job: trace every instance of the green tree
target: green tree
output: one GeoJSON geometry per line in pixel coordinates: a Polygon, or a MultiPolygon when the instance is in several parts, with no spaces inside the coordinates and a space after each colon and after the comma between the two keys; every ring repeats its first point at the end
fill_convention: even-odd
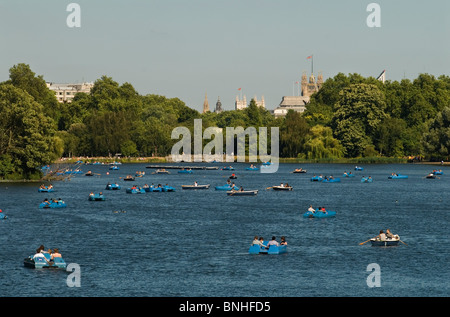
{"type": "Polygon", "coordinates": [[[445,108],[437,114],[436,118],[429,123],[429,131],[423,135],[423,143],[425,151],[431,158],[442,159],[448,159],[450,154],[450,106],[445,108]]]}

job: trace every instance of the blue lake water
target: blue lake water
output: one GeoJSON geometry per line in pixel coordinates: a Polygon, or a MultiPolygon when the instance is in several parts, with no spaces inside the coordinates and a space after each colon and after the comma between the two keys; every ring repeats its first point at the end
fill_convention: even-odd
{"type": "Polygon", "coordinates": [[[106,166],[82,166],[83,171],[91,170],[101,175],[93,177],[77,175],[66,181],[54,182],[55,193],[37,193],[38,184],[0,183],[0,207],[9,219],[0,220],[0,242],[4,256],[0,268],[0,295],[5,296],[192,296],[205,297],[266,296],[271,297],[340,296],[450,296],[449,253],[450,167],[441,167],[445,174],[436,180],[423,177],[435,167],[427,165],[365,165],[362,172],[353,171],[354,165],[338,164],[281,164],[277,173],[266,174],[244,170],[249,164],[234,163],[237,185],[249,189],[259,189],[258,196],[230,197],[223,191],[215,191],[214,186],[224,185],[231,171],[213,170],[195,170],[193,174],[178,174],[176,169],[169,175],[152,175],[146,164],[123,164],[118,171],[110,171],[106,166]],[[42,244],[49,248],[59,248],[66,262],[79,264],[81,270],[80,287],[68,287],[65,282],[70,272],[63,271],[30,269],[23,266],[23,260],[42,244]],[[248,249],[255,234],[265,238],[287,236],[288,253],[280,255],[248,255],[248,249]],[[387,228],[399,235],[404,243],[394,247],[373,247],[369,244],[359,245],[387,228]],[[134,183],[141,186],[145,184],[168,184],[176,188],[176,192],[127,195],[124,189],[134,183]],[[337,211],[336,218],[309,219],[301,217],[310,204],[337,211]],[[371,262],[380,265],[381,287],[368,287],[366,280],[370,273],[366,269],[371,262]],[[64,209],[39,209],[38,205],[45,198],[60,198],[69,206],[64,209]],[[341,183],[319,183],[309,181],[314,174],[341,176],[341,183]],[[195,183],[212,185],[209,190],[181,191],[181,185],[195,183]],[[139,170],[145,171],[147,175],[132,182],[124,182],[121,177],[139,170]],[[265,188],[287,182],[295,188],[292,192],[282,192],[265,188]],[[88,193],[103,191],[107,201],[88,201],[88,193]],[[118,191],[106,191],[104,185],[116,181],[123,187],[118,191]],[[407,180],[387,180],[392,172],[409,175],[407,180]],[[362,175],[373,177],[373,183],[360,183],[362,175]],[[299,166],[309,171],[304,174],[290,173],[299,166]],[[343,171],[352,171],[357,177],[342,178],[343,171]]]}

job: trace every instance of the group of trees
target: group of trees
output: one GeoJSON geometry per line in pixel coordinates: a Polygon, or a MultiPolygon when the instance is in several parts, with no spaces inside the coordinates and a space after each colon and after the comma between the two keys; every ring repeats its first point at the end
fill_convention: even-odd
{"type": "Polygon", "coordinates": [[[253,99],[246,109],[202,114],[188,107],[179,99],[150,94],[144,96],[139,94],[130,83],[119,84],[110,77],[104,76],[96,81],[89,94],[78,93],[71,103],[58,103],[53,92],[48,89],[42,76],[36,76],[27,64],[17,64],[10,69],[10,79],[0,84],[0,177],[9,177],[13,175],[28,178],[35,174],[41,166],[50,163],[60,156],[107,156],[119,153],[125,156],[164,156],[169,154],[176,140],[171,140],[171,132],[175,127],[184,126],[193,131],[194,119],[202,118],[203,129],[214,126],[221,128],[232,127],[267,127],[269,132],[271,127],[280,127],[280,156],[285,157],[296,157],[312,159],[370,156],[401,157],[411,155],[425,155],[429,158],[441,159],[448,157],[450,149],[450,78],[446,76],[436,77],[422,73],[416,80],[389,81],[383,83],[373,78],[365,78],[357,74],[339,74],[327,80],[319,92],[313,95],[303,115],[290,110],[285,118],[276,118],[266,109],[259,108],[253,99]]]}

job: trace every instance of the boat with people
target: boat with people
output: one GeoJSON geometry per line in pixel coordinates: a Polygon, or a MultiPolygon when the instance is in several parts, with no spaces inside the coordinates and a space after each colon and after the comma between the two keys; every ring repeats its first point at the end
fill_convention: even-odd
{"type": "Polygon", "coordinates": [[[396,246],[399,244],[400,240],[398,239],[388,239],[381,241],[383,240],[378,240],[374,238],[373,237],[370,241],[372,246],[396,246]]]}
{"type": "Polygon", "coordinates": [[[205,189],[209,189],[210,185],[211,184],[200,185],[196,182],[195,181],[193,185],[182,185],[182,189],[185,190],[190,190],[205,189]]]}
{"type": "Polygon", "coordinates": [[[43,209],[52,208],[63,208],[67,207],[66,203],[60,199],[56,200],[51,200],[45,199],[44,201],[40,203],[39,207],[40,209],[45,208],[43,209]]]}
{"type": "Polygon", "coordinates": [[[249,254],[262,254],[277,255],[287,253],[287,245],[286,241],[284,237],[281,238],[281,243],[277,242],[275,236],[274,238],[273,236],[271,241],[264,241],[262,237],[260,237],[260,241],[259,239],[258,241],[256,236],[255,239],[249,249],[249,254]]]}
{"type": "Polygon", "coordinates": [[[429,174],[425,176],[425,178],[430,179],[436,179],[437,178],[436,174],[432,173],[429,173],[429,174]]]}
{"type": "Polygon", "coordinates": [[[135,177],[141,177],[145,176],[145,172],[143,171],[136,171],[135,173],[135,177]]]}
{"type": "Polygon", "coordinates": [[[229,179],[237,179],[237,176],[233,173],[230,177],[229,175],[229,179]]]}
{"type": "Polygon", "coordinates": [[[335,178],[332,176],[328,177],[324,177],[322,180],[322,183],[334,183],[341,182],[341,179],[339,178],[335,178]]]}
{"type": "Polygon", "coordinates": [[[363,176],[361,179],[361,183],[372,183],[373,181],[372,177],[371,176],[365,177],[363,176]]]}
{"type": "Polygon", "coordinates": [[[59,252],[59,250],[55,248],[55,249],[47,251],[43,251],[42,246],[37,250],[37,253],[24,259],[24,267],[32,268],[37,269],[66,269],[66,263],[59,252]]]}
{"type": "Polygon", "coordinates": [[[225,184],[227,185],[217,186],[216,185],[215,190],[239,190],[239,187],[233,184],[225,184]]]}
{"type": "Polygon", "coordinates": [[[259,167],[252,165],[249,167],[245,168],[245,170],[254,171],[255,171],[259,170],[259,167]]]}
{"type": "Polygon", "coordinates": [[[131,194],[145,194],[146,192],[147,191],[143,188],[135,186],[134,186],[130,188],[128,188],[126,189],[126,193],[131,194]]]}
{"type": "Polygon", "coordinates": [[[258,190],[230,190],[232,191],[227,191],[227,195],[230,196],[254,196],[258,194],[258,190]]]}
{"type": "Polygon", "coordinates": [[[88,200],[91,201],[105,201],[106,199],[102,193],[95,194],[91,192],[89,195],[88,200]]]}
{"type": "Polygon", "coordinates": [[[151,174],[170,174],[170,172],[165,169],[157,169],[156,171],[151,174]]]}
{"type": "Polygon", "coordinates": [[[354,176],[356,175],[351,172],[346,173],[348,172],[344,172],[342,176],[343,177],[349,177],[347,178],[356,177],[354,176]]]}
{"type": "Polygon", "coordinates": [[[299,170],[298,168],[296,169],[291,173],[305,173],[308,171],[301,168],[299,170]]]}
{"type": "Polygon", "coordinates": [[[112,183],[108,183],[105,188],[107,190],[120,190],[121,188],[119,184],[115,183],[111,184],[112,183]]]}
{"type": "Polygon", "coordinates": [[[435,175],[443,175],[444,173],[441,169],[439,170],[434,170],[431,172],[435,175]]]}
{"type": "Polygon", "coordinates": [[[374,246],[396,246],[401,242],[405,245],[407,244],[402,241],[401,241],[399,235],[390,233],[390,229],[386,229],[386,233],[382,230],[380,230],[379,235],[376,236],[366,241],[359,244],[360,245],[362,245],[370,241],[371,245],[374,246]]]}
{"type": "Polygon", "coordinates": [[[128,175],[124,178],[122,179],[125,181],[135,181],[135,177],[131,176],[133,175],[128,175]]]}
{"type": "Polygon", "coordinates": [[[191,169],[181,169],[183,170],[179,170],[178,173],[183,174],[192,174],[193,172],[193,170],[191,169]]]}
{"type": "Polygon", "coordinates": [[[224,170],[234,170],[234,167],[230,166],[225,166],[221,169],[224,170]]]}
{"type": "Polygon", "coordinates": [[[310,207],[307,212],[306,211],[303,215],[304,218],[328,218],[336,216],[336,211],[327,210],[323,207],[319,207],[318,209],[313,209],[310,205],[310,207]]]}
{"type": "Polygon", "coordinates": [[[0,208],[0,220],[7,219],[8,218],[7,215],[6,216],[0,208]]]}
{"type": "Polygon", "coordinates": [[[364,169],[364,168],[359,166],[355,166],[354,170],[355,168],[355,171],[363,171],[364,169]]]}
{"type": "Polygon", "coordinates": [[[89,171],[85,173],[85,176],[94,176],[95,174],[91,171],[89,171]]]}
{"type": "Polygon", "coordinates": [[[312,181],[321,182],[323,180],[323,176],[322,175],[318,176],[314,175],[310,180],[312,181]]]}
{"type": "Polygon", "coordinates": [[[49,186],[44,186],[43,184],[39,187],[38,192],[53,192],[55,191],[53,187],[54,186],[50,184],[49,186]]]}
{"type": "Polygon", "coordinates": [[[292,185],[291,187],[288,183],[279,185],[275,186],[272,186],[272,189],[278,191],[292,191],[293,189],[292,185]]]}
{"type": "Polygon", "coordinates": [[[408,177],[408,175],[404,175],[395,173],[392,173],[389,177],[388,175],[388,179],[407,179],[408,177]]]}
{"type": "Polygon", "coordinates": [[[109,170],[119,170],[119,166],[115,165],[110,165],[109,168],[109,170]]]}

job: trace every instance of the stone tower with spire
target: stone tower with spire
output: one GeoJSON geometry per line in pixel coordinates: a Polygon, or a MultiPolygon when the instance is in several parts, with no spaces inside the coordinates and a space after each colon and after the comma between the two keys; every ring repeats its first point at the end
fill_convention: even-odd
{"type": "Polygon", "coordinates": [[[215,112],[218,113],[222,112],[222,104],[220,100],[220,97],[218,97],[218,99],[216,103],[215,112]]]}
{"type": "Polygon", "coordinates": [[[207,94],[205,92],[205,99],[203,105],[203,113],[209,112],[210,111],[209,107],[209,103],[207,98],[207,94]]]}

